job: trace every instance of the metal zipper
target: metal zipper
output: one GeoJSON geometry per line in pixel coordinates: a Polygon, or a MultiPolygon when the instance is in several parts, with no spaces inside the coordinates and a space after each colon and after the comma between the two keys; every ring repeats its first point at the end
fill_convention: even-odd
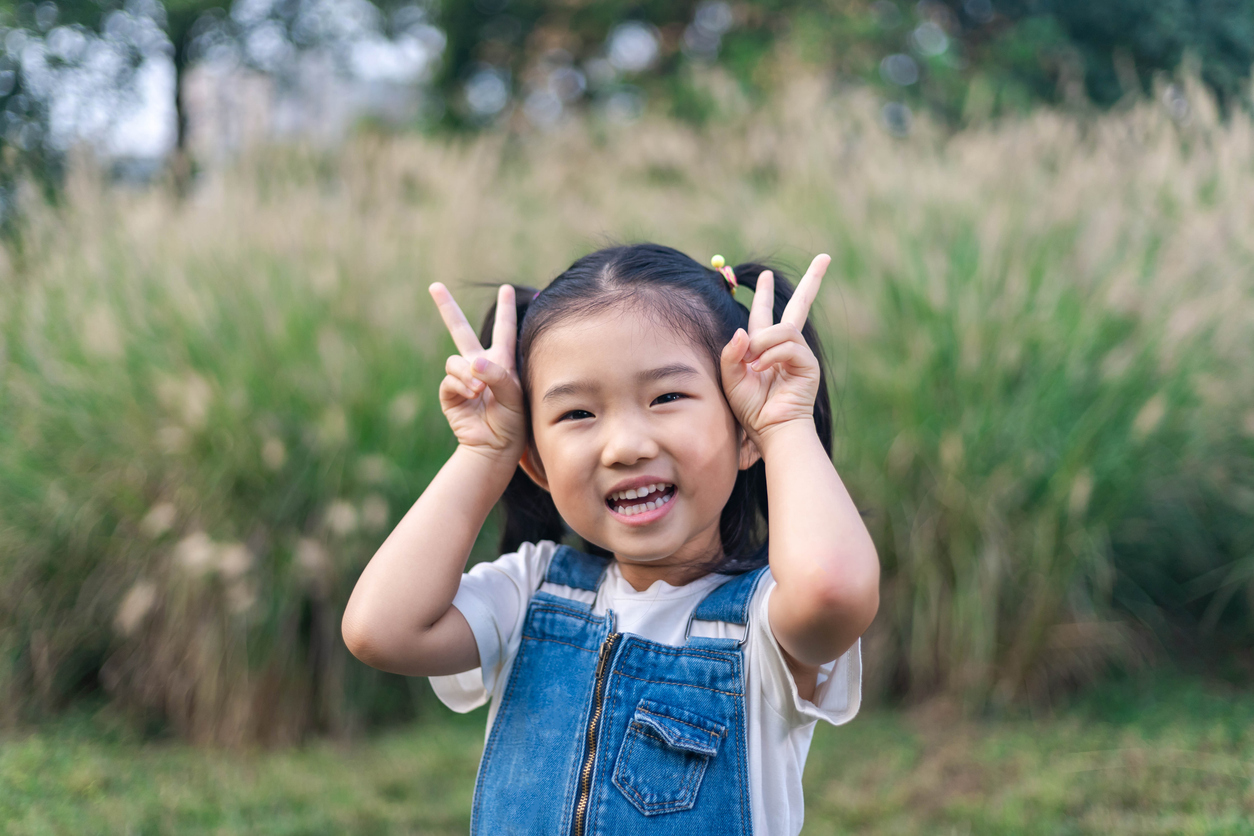
{"type": "Polygon", "coordinates": [[[581,772],[579,797],[576,806],[572,832],[572,836],[583,836],[590,796],[591,781],[596,751],[597,737],[602,711],[606,669],[615,647],[622,634],[613,631],[613,616],[611,612],[609,621],[611,631],[602,643],[595,676],[593,708],[587,731],[586,746],[587,750],[581,772]]]}

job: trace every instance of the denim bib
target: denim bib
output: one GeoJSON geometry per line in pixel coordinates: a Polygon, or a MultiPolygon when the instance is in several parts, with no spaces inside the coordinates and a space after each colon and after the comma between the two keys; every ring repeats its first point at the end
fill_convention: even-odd
{"type": "MultiPolygon", "coordinates": [[[[484,751],[474,793],[471,833],[596,836],[751,834],[750,794],[747,775],[744,640],[687,637],[684,646],[669,646],[615,631],[613,610],[595,617],[591,605],[539,590],[529,604],[519,649],[484,751]]],[[[728,622],[744,626],[747,639],[749,604],[765,567],[724,582],[697,605],[688,623],[688,634],[694,620],[728,622]]],[[[606,561],[563,546],[556,551],[545,578],[549,583],[596,592],[607,565],[606,561]]]]}

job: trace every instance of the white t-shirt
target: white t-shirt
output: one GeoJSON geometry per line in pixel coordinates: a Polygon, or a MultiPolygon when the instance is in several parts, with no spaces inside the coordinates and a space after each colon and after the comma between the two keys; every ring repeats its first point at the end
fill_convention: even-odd
{"type": "MultiPolygon", "coordinates": [[[[602,615],[610,608],[616,613],[616,629],[669,645],[682,645],[689,616],[700,600],[732,576],[710,574],[678,588],[660,580],[644,591],[636,591],[622,576],[617,563],[611,562],[597,593],[542,582],[557,546],[548,540],[523,544],[519,551],[473,567],[463,577],[453,603],[468,621],[477,642],[482,667],[460,674],[430,678],[434,691],[446,707],[465,713],[491,700],[488,719],[489,734],[518,649],[529,601],[537,589],[592,604],[593,614],[602,615]]],[[[802,773],[817,719],[840,725],[854,718],[860,705],[860,641],[838,659],[821,667],[813,702],[802,699],[768,623],[767,602],[776,584],[768,570],[753,594],[745,652],[748,771],[754,834],[799,834],[803,821],[802,773]]],[[[696,622],[692,626],[692,635],[740,639],[746,628],[723,622],[696,622]]]]}

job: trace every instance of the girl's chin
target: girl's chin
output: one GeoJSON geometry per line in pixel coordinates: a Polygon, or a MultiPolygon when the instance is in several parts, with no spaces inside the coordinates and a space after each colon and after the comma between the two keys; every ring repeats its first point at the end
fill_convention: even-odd
{"type": "Polygon", "coordinates": [[[671,553],[652,555],[625,554],[620,552],[614,552],[615,559],[622,563],[641,565],[649,565],[658,563],[666,560],[672,556],[671,553]]]}

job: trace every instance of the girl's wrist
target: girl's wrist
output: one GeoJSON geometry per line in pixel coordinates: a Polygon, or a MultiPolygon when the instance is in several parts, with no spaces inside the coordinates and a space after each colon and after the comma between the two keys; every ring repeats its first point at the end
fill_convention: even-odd
{"type": "Polygon", "coordinates": [[[764,459],[784,449],[790,449],[814,443],[821,447],[813,417],[805,416],[771,425],[748,434],[764,459]]]}
{"type": "Polygon", "coordinates": [[[473,445],[459,444],[454,453],[454,457],[462,459],[477,469],[482,469],[484,476],[503,480],[503,485],[508,483],[518,467],[522,454],[522,446],[499,449],[473,445]]]}

